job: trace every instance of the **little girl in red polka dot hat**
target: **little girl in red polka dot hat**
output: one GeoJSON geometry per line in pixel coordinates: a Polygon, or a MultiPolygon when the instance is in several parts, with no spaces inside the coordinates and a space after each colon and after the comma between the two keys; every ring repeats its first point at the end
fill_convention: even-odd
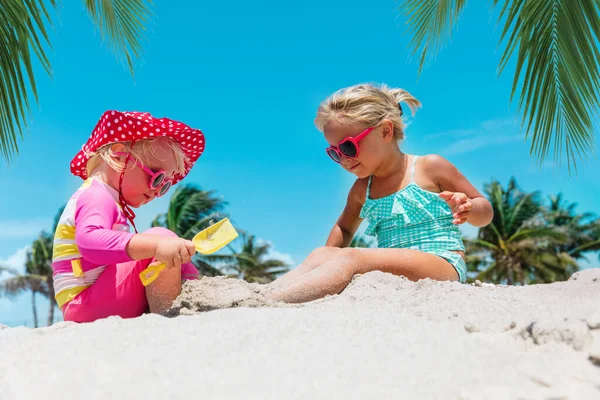
{"type": "Polygon", "coordinates": [[[170,187],[185,177],[204,150],[205,140],[203,133],[180,122],[165,118],[155,118],[148,113],[107,111],[100,119],[87,142],[71,162],[71,172],[85,181],[68,201],[55,232],[53,261],[55,297],[66,321],[87,322],[116,315],[126,318],[140,316],[147,310],[158,313],[165,312],[180,293],[182,280],[198,278],[198,272],[190,261],[195,252],[193,242],[183,239],[167,229],[156,227],[138,234],[134,222],[135,215],[132,210],[166,193],[170,187]],[[153,283],[144,288],[139,273],[151,265],[165,263],[167,267],[153,283]],[[130,232],[130,222],[136,233],[130,232]]]}

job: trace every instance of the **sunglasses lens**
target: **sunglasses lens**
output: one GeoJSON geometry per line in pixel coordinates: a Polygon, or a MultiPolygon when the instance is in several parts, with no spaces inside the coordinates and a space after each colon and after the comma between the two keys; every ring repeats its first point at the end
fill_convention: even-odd
{"type": "Polygon", "coordinates": [[[171,184],[169,181],[162,186],[160,190],[160,194],[161,196],[165,194],[170,188],[171,184]]]}
{"type": "Polygon", "coordinates": [[[155,176],[154,179],[151,184],[153,188],[157,188],[163,182],[165,178],[165,174],[163,173],[162,173],[155,176]]]}
{"type": "Polygon", "coordinates": [[[331,149],[327,149],[327,153],[333,161],[334,161],[340,164],[341,160],[338,154],[335,150],[330,148],[331,149]]]}
{"type": "Polygon", "coordinates": [[[356,157],[357,153],[357,149],[353,142],[349,141],[345,141],[347,142],[342,143],[339,145],[339,149],[342,153],[348,157],[356,157]]]}

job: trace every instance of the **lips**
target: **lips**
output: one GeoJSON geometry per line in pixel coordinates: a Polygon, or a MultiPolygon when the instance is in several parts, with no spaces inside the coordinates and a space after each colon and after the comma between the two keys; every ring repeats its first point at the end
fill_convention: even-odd
{"type": "Polygon", "coordinates": [[[361,164],[357,164],[353,166],[348,169],[353,170],[359,166],[361,164]]]}

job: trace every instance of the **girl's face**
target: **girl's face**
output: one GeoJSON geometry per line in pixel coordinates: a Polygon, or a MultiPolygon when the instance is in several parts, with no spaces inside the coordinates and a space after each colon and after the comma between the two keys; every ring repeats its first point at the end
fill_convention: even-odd
{"type": "MultiPolygon", "coordinates": [[[[127,204],[132,207],[136,208],[149,202],[158,196],[160,190],[160,186],[154,189],[150,187],[150,183],[152,176],[137,164],[133,159],[129,159],[126,164],[126,168],[121,188],[122,194],[127,204]]],[[[153,172],[157,172],[161,170],[165,170],[165,179],[170,181],[173,178],[176,164],[170,149],[165,148],[156,142],[156,158],[149,155],[147,161],[142,165],[153,172]]]]}
{"type": "MultiPolygon", "coordinates": [[[[346,170],[354,174],[359,178],[365,178],[373,174],[381,164],[390,151],[390,144],[393,140],[393,124],[389,121],[385,120],[383,123],[377,126],[360,141],[357,145],[359,149],[357,158],[351,158],[341,153],[340,165],[346,170]]],[[[349,137],[356,137],[369,127],[363,124],[353,125],[344,124],[335,120],[331,120],[324,128],[324,135],[328,143],[332,146],[337,147],[341,141],[349,137]]]]}

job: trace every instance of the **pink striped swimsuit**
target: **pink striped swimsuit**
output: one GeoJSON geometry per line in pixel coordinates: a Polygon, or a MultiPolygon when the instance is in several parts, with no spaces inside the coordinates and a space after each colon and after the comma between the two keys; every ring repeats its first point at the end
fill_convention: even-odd
{"type": "MultiPolygon", "coordinates": [[[[139,273],[151,263],[154,259],[133,260],[127,255],[126,247],[133,234],[129,232],[129,224],[118,202],[118,192],[98,179],[90,178],[72,195],[61,216],[55,233],[53,261],[55,298],[64,315],[64,319],[79,322],[90,322],[100,318],[116,315],[126,318],[140,316],[146,311],[147,305],[145,290],[139,278],[139,273]]],[[[192,263],[182,264],[182,279],[197,279],[198,273],[192,263]]],[[[143,233],[165,236],[177,236],[165,228],[152,228],[143,233]]]]}

